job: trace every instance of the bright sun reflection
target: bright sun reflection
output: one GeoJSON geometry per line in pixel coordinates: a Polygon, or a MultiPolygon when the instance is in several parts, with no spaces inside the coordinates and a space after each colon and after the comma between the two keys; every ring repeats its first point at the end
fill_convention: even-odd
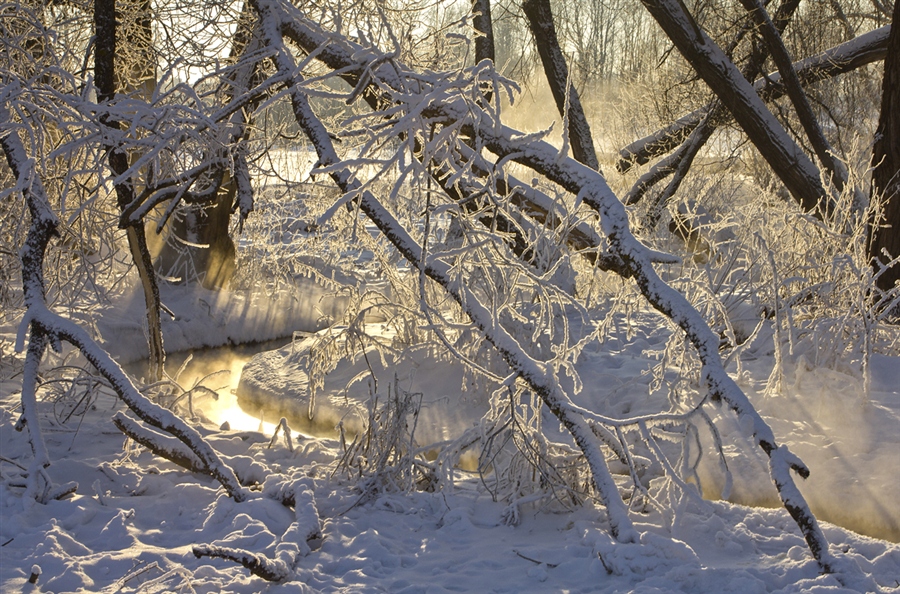
{"type": "MultiPolygon", "coordinates": [[[[266,435],[273,435],[278,419],[266,419],[243,410],[239,405],[235,395],[243,367],[255,353],[283,346],[283,343],[264,345],[214,348],[194,351],[190,361],[177,378],[178,382],[186,391],[200,382],[218,393],[218,401],[208,397],[196,398],[193,404],[195,410],[199,411],[213,424],[220,426],[227,422],[230,429],[240,431],[258,431],[266,435]],[[229,371],[228,377],[219,377],[203,380],[203,378],[220,371],[229,371]]],[[[173,379],[188,355],[181,353],[172,353],[167,361],[167,371],[173,379]]]]}

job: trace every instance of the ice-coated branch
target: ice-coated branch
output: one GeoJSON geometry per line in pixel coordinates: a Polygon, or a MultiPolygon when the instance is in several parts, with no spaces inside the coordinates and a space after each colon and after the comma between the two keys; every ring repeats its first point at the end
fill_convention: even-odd
{"type": "Polygon", "coordinates": [[[218,480],[233,499],[238,502],[246,500],[250,497],[249,491],[241,486],[233,470],[197,431],[172,412],[150,401],[137,390],[116,362],[102,349],[97,345],[83,329],[69,320],[56,315],[44,307],[39,309],[39,315],[33,318],[45,327],[52,329],[52,333],[76,346],[86,358],[110,384],[126,405],[143,421],[174,436],[188,447],[208,469],[209,474],[218,480]]]}
{"type": "Polygon", "coordinates": [[[240,549],[210,545],[197,545],[192,548],[193,554],[198,558],[206,557],[226,559],[238,563],[247,569],[253,574],[268,581],[279,582],[289,579],[293,574],[292,570],[283,561],[270,559],[263,555],[240,549]]]}
{"type": "Polygon", "coordinates": [[[302,479],[293,483],[290,488],[296,520],[290,525],[281,538],[281,542],[276,547],[276,558],[291,567],[296,563],[297,558],[308,555],[312,550],[308,542],[321,536],[321,522],[317,509],[310,479],[302,479]]]}
{"type": "MultiPolygon", "coordinates": [[[[31,329],[31,341],[36,341],[35,348],[43,342],[65,340],[77,347],[85,357],[109,383],[126,405],[147,423],[173,435],[190,448],[236,501],[243,501],[249,497],[249,492],[239,484],[234,473],[198,432],[171,412],[152,402],[138,392],[119,365],[78,325],[50,311],[45,302],[43,269],[45,253],[50,241],[57,233],[58,220],[51,208],[42,183],[35,169],[33,161],[29,159],[7,108],[0,102],[0,145],[23,193],[31,216],[31,225],[21,252],[23,287],[26,312],[17,342],[17,349],[23,348],[25,324],[31,329]]],[[[34,381],[23,386],[23,395],[34,390],[34,381]]],[[[0,89],[0,100],[5,100],[11,88],[0,89]]]]}
{"type": "MultiPolygon", "coordinates": [[[[497,177],[494,181],[497,193],[508,196],[510,203],[519,208],[530,218],[537,223],[562,235],[568,245],[600,270],[613,271],[621,275],[627,273],[621,260],[604,248],[605,239],[600,236],[593,226],[584,221],[570,221],[571,217],[564,212],[560,204],[544,192],[517,179],[505,171],[502,177],[497,177]]],[[[493,165],[480,155],[463,145],[459,147],[465,161],[472,161],[472,170],[481,177],[491,176],[493,165]]],[[[660,252],[654,252],[652,256],[654,262],[675,264],[681,261],[678,257],[660,252]]]]}
{"type": "MultiPolygon", "coordinates": [[[[415,105],[419,113],[452,122],[466,122],[465,130],[479,138],[483,146],[500,157],[511,159],[536,171],[577,197],[597,212],[612,254],[621,259],[649,303],[683,329],[696,350],[702,364],[701,375],[713,400],[724,400],[735,413],[751,420],[755,440],[767,455],[782,500],[791,512],[821,567],[830,572],[834,561],[818,524],[793,482],[790,471],[801,467],[784,455],[772,455],[779,448],[772,431],[734,381],[727,375],[718,352],[719,339],[685,297],[661,280],[653,267],[653,253],[632,235],[625,207],[611,190],[602,175],[570,158],[561,158],[557,149],[548,143],[513,131],[473,104],[438,96],[427,105],[415,105]]],[[[447,273],[446,265],[439,261],[421,262],[421,248],[369,192],[356,192],[358,184],[337,158],[326,129],[309,107],[298,76],[294,75],[290,92],[296,118],[318,152],[321,164],[329,167],[330,175],[344,192],[356,195],[360,207],[406,259],[442,286],[456,300],[478,328],[570,432],[586,456],[595,485],[610,516],[612,528],[620,540],[633,540],[635,533],[598,446],[598,439],[582,415],[577,413],[548,366],[530,358],[469,289],[447,273]]],[[[296,72],[293,60],[281,41],[282,32],[308,51],[314,51],[328,66],[347,71],[375,54],[337,35],[328,35],[295,8],[272,0],[258,0],[257,5],[269,45],[280,48],[275,62],[282,73],[296,72]]],[[[385,87],[403,91],[402,68],[397,62],[369,71],[374,80],[385,87]]]]}
{"type": "Polygon", "coordinates": [[[23,384],[21,398],[23,411],[22,418],[29,434],[33,455],[32,461],[27,471],[25,498],[32,499],[45,503],[42,494],[39,490],[40,479],[44,476],[44,469],[50,465],[50,459],[40,429],[35,390],[38,382],[38,367],[47,345],[47,338],[43,333],[39,333],[30,339],[23,369],[23,384]]]}
{"type": "MultiPolygon", "coordinates": [[[[792,63],[803,86],[846,73],[885,58],[887,49],[890,24],[832,48],[820,54],[792,63]]],[[[620,151],[616,167],[623,174],[634,166],[647,163],[654,157],[667,153],[678,147],[691,132],[711,110],[713,106],[707,105],[684,116],[667,126],[631,143],[620,151]]],[[[773,101],[785,95],[786,89],[778,72],[774,72],[756,80],[753,84],[754,89],[764,101],[773,101]]],[[[719,117],[710,122],[715,127],[719,127],[731,119],[719,117]]]]}
{"type": "MultiPolygon", "coordinates": [[[[291,17],[281,23],[281,32],[309,54],[315,53],[316,58],[339,73],[342,78],[355,88],[362,77],[373,68],[380,55],[337,39],[333,39],[294,7],[285,5],[283,8],[291,17]]],[[[565,216],[552,198],[507,174],[505,179],[496,179],[498,193],[509,195],[510,202],[535,221],[551,228],[556,228],[565,221],[565,216]]],[[[589,224],[579,223],[568,228],[562,233],[569,245],[602,270],[622,271],[621,262],[602,249],[602,243],[589,224]]],[[[394,68],[377,68],[378,78],[368,77],[369,85],[363,97],[373,110],[391,101],[389,94],[384,94],[384,87],[405,94],[405,83],[394,68]]],[[[463,156],[465,160],[473,160],[472,170],[483,176],[487,176],[491,167],[479,154],[472,152],[463,156]]],[[[679,260],[669,254],[655,253],[656,261],[672,263],[679,260]]],[[[462,144],[459,150],[466,150],[462,144]]]]}
{"type": "Polygon", "coordinates": [[[791,515],[796,519],[795,513],[803,517],[797,523],[808,542],[817,543],[809,548],[823,569],[830,572],[833,562],[825,538],[814,517],[794,484],[789,472],[792,467],[783,467],[783,458],[773,458],[770,453],[778,448],[772,431],[737,385],[726,372],[718,353],[719,339],[685,297],[662,281],[654,269],[647,249],[632,235],[624,206],[611,191],[601,176],[571,159],[558,161],[555,149],[545,142],[534,142],[527,150],[511,139],[506,129],[497,134],[478,128],[488,148],[499,155],[517,154],[515,160],[542,173],[574,194],[584,196],[583,201],[599,213],[603,230],[607,236],[612,253],[622,258],[645,298],[655,308],[681,327],[697,351],[702,365],[701,375],[712,399],[725,401],[736,414],[752,419],[754,439],[769,457],[772,475],[786,508],[790,499],[791,515]]]}
{"type": "Polygon", "coordinates": [[[270,450],[276,443],[279,432],[283,434],[285,443],[289,451],[293,452],[294,448],[291,435],[291,431],[288,425],[286,417],[282,417],[276,426],[268,446],[270,450]]]}
{"type": "MultiPolygon", "coordinates": [[[[49,207],[43,185],[35,170],[33,161],[29,159],[8,110],[4,104],[7,95],[17,91],[11,85],[0,92],[0,144],[19,187],[26,195],[35,198],[27,202],[32,222],[20,253],[25,304],[29,313],[33,304],[44,304],[45,290],[42,272],[46,245],[57,233],[58,219],[49,207]]],[[[49,335],[27,313],[20,326],[16,347],[20,352],[23,347],[26,328],[31,332],[23,373],[22,399],[24,424],[27,428],[34,457],[28,471],[26,486],[26,496],[39,501],[45,500],[38,486],[41,478],[47,481],[44,469],[51,463],[41,434],[36,399],[36,388],[38,380],[38,367],[49,341],[49,335]]]]}
{"type": "MultiPolygon", "coordinates": [[[[330,175],[343,192],[357,195],[360,208],[409,262],[443,287],[463,309],[485,337],[543,400],[560,421],[569,431],[586,458],[596,490],[607,511],[612,534],[622,542],[637,542],[638,536],[628,515],[628,511],[611,476],[598,439],[584,419],[571,412],[571,402],[561,389],[553,371],[546,365],[531,358],[465,284],[455,279],[446,263],[432,259],[427,264],[423,261],[421,247],[369,191],[359,192],[359,184],[346,169],[342,168],[326,128],[313,112],[300,84],[299,74],[294,74],[290,93],[293,109],[298,123],[315,147],[321,164],[330,168],[330,175]]],[[[276,56],[275,61],[278,69],[285,73],[296,73],[296,66],[281,37],[280,25],[285,17],[279,6],[267,0],[256,0],[255,5],[260,15],[269,46],[283,48],[276,56]]]]}

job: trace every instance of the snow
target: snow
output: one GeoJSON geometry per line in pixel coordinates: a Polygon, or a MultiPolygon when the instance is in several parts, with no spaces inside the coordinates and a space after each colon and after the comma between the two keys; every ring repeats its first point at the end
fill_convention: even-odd
{"type": "MultiPolygon", "coordinates": [[[[588,505],[562,514],[525,508],[516,527],[501,522],[505,505],[492,501],[474,479],[463,480],[449,493],[386,494],[369,503],[355,505],[357,497],[349,485],[331,479],[321,469],[335,455],[335,441],[304,439],[294,454],[282,447],[266,449],[267,438],[253,432],[212,432],[211,444],[225,453],[247,452],[271,471],[303,476],[323,522],[323,540],[297,564],[292,580],[272,587],[229,562],[195,558],[190,549],[199,542],[271,553],[279,547],[279,538],[298,518],[273,499],[257,498],[238,505],[221,493],[210,479],[190,475],[142,450],[121,451],[122,437],[108,425],[108,402],[87,416],[78,434],[48,432],[54,480],[76,479],[96,486],[69,499],[25,509],[19,491],[3,484],[1,582],[3,591],[21,591],[34,563],[42,567],[37,586],[42,591],[204,592],[315,591],[468,592],[627,591],[660,592],[770,592],[841,591],[834,576],[820,576],[794,525],[784,511],[713,502],[687,506],[669,534],[658,516],[641,517],[636,527],[643,532],[641,545],[615,544],[606,533],[602,512],[588,505]]],[[[900,546],[860,536],[839,527],[823,524],[829,540],[889,592],[900,572],[900,546]]],[[[6,403],[0,436],[5,457],[22,454],[6,403]]]]}
{"type": "MultiPolygon", "coordinates": [[[[240,592],[280,591],[503,592],[808,592],[897,591],[900,574],[900,544],[858,534],[828,521],[897,541],[900,413],[900,357],[873,355],[871,389],[867,400],[856,376],[807,366],[801,356],[786,371],[785,394],[766,396],[762,388],[772,356],[747,361],[741,383],[775,433],[812,468],[811,479],[797,484],[818,515],[833,553],[863,572],[842,585],[834,575],[820,575],[794,522],[779,504],[766,472],[764,455],[748,440],[745,426],[726,411],[718,419],[735,481],[732,499],[766,507],[750,507],[722,501],[685,500],[672,521],[655,511],[633,515],[640,543],[620,544],[609,537],[605,511],[590,504],[570,509],[519,504],[517,525],[507,525],[508,505],[494,500],[477,477],[460,471],[453,487],[434,493],[384,493],[362,502],[353,482],[330,470],[341,449],[336,439],[305,436],[293,430],[294,452],[280,439],[269,448],[269,433],[218,429],[207,423],[198,429],[241,476],[252,475],[264,484],[262,493],[240,504],[228,498],[213,478],[189,473],[135,445],[127,445],[109,420],[122,405],[103,395],[79,423],[59,424],[49,412],[52,402],[40,401],[38,406],[51,466],[46,470],[56,484],[76,480],[81,486],[74,496],[42,505],[26,505],[21,488],[14,486],[21,471],[4,460],[0,490],[0,587],[3,591],[240,592]],[[273,586],[230,561],[195,557],[192,548],[204,545],[244,549],[276,559],[297,557],[290,579],[273,586]],[[296,513],[280,503],[278,494],[289,488],[300,503],[296,513]],[[306,542],[295,535],[314,532],[313,508],[320,519],[321,535],[306,542]],[[35,565],[42,568],[34,586],[27,585],[35,565]]],[[[651,352],[664,343],[664,333],[648,314],[635,329],[632,341],[619,339],[586,354],[582,380],[589,386],[603,385],[609,410],[635,415],[650,411],[659,395],[648,395],[647,377],[640,374],[655,362],[651,352]]],[[[24,434],[14,431],[20,384],[3,381],[0,444],[5,459],[29,460],[30,447],[24,434]]],[[[418,353],[419,372],[395,368],[430,393],[459,393],[459,370],[434,375],[439,363],[418,353]]],[[[715,491],[718,465],[712,457],[701,473],[708,491],[715,491]]],[[[584,389],[577,405],[591,405],[584,389]]],[[[199,304],[184,317],[202,315],[199,304]]],[[[336,375],[353,372],[350,361],[336,375]]]]}
{"type": "MultiPolygon", "coordinates": [[[[291,336],[293,331],[317,331],[342,314],[346,306],[346,298],[335,297],[332,291],[310,278],[298,276],[279,288],[267,290],[263,287],[253,291],[217,291],[194,285],[160,284],[161,302],[176,315],[175,319],[163,313],[161,322],[166,352],[180,352],[206,347],[262,342],[291,336]]],[[[81,312],[75,319],[96,326],[101,346],[114,349],[119,362],[134,362],[146,357],[145,327],[142,323],[144,304],[140,295],[135,293],[135,298],[110,306],[101,306],[88,313],[81,312]]]]}
{"type": "MultiPolygon", "coordinates": [[[[125,381],[119,363],[140,358],[145,344],[138,299],[75,313],[76,322],[55,315],[31,291],[30,318],[75,343],[140,418],[179,437],[161,437],[130,419],[124,404],[104,389],[93,390],[80,415],[59,416],[49,379],[33,393],[45,337],[31,338],[31,362],[1,354],[0,406],[0,588],[5,591],[248,592],[269,591],[487,591],[800,592],[900,590],[900,546],[880,537],[896,539],[900,408],[895,356],[873,356],[869,389],[853,375],[812,366],[797,352],[787,361],[781,389],[772,395],[762,388],[773,363],[770,354],[748,361],[744,375],[722,367],[718,358],[719,340],[685,299],[658,278],[651,265],[655,256],[629,234],[626,212],[600,177],[559,157],[549,145],[514,138],[510,131],[491,125],[479,133],[503,154],[548,164],[550,175],[599,212],[612,249],[627,263],[650,302],[680,323],[701,354],[703,382],[732,406],[714,417],[735,483],[730,489],[721,460],[707,454],[698,470],[704,495],[725,491],[731,502],[702,500],[692,484],[675,494],[659,468],[646,489],[669,505],[640,508],[626,496],[635,466],[621,463],[611,476],[598,441],[627,422],[648,436],[647,417],[668,409],[664,391],[652,389],[647,374],[666,339],[658,315],[636,313],[638,339],[611,340],[583,353],[576,377],[533,357],[440,258],[425,259],[425,252],[382,204],[349,175],[311,111],[296,76],[292,78],[295,114],[317,143],[322,164],[420,272],[438,280],[558,418],[547,415],[545,432],[578,443],[590,466],[602,505],[532,497],[500,502],[489,488],[490,477],[459,470],[434,493],[364,489],[363,463],[340,465],[345,446],[337,439],[295,433],[313,428],[281,421],[282,440],[260,421],[260,431],[228,428],[212,405],[192,424],[156,404],[125,381]],[[192,473],[124,439],[113,423],[174,458],[186,459],[200,471],[192,473]],[[59,486],[35,502],[38,472],[59,486]],[[806,544],[832,543],[815,563],[806,544]],[[824,522],[804,517],[808,500],[824,522]],[[96,330],[106,351],[96,347],[85,327],[96,330]],[[811,480],[795,484],[791,468],[804,477],[811,469],[811,480]],[[39,426],[44,441],[31,443],[39,426]],[[741,500],[775,509],[734,504],[741,500]],[[609,427],[592,430],[598,419],[609,427]],[[837,571],[822,576],[823,565],[837,571]]],[[[178,315],[163,328],[169,351],[266,339],[320,328],[340,312],[341,302],[311,282],[288,290],[241,294],[168,286],[163,299],[178,315]]],[[[374,363],[344,358],[319,394],[317,423],[333,427],[368,409],[369,377],[422,393],[421,441],[448,439],[479,421],[488,397],[467,386],[460,366],[422,348],[374,363]]],[[[271,404],[300,402],[299,418],[313,406],[303,359],[314,346],[311,339],[259,357],[248,367],[245,385],[271,404]]],[[[276,38],[281,28],[268,3],[261,7],[267,37],[276,38]]],[[[274,43],[277,66],[288,74],[297,68],[283,45],[274,43]]],[[[14,334],[0,327],[0,345],[14,334]]],[[[438,89],[431,100],[448,96],[438,89]]]]}

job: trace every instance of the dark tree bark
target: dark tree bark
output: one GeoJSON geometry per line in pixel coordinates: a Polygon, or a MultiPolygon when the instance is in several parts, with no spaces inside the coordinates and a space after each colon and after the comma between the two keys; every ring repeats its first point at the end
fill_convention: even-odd
{"type": "MultiPolygon", "coordinates": [[[[636,201],[654,184],[672,174],[672,179],[663,191],[657,195],[648,212],[645,223],[649,229],[655,228],[666,206],[676,193],[689,171],[696,157],[712,136],[717,126],[713,123],[723,119],[727,111],[721,102],[713,102],[707,109],[706,115],[684,142],[681,148],[668,159],[663,167],[655,167],[652,175],[642,176],[629,193],[628,198],[636,201]]],[[[753,48],[742,70],[743,77],[750,82],[759,75],[769,52],[766,46],[754,40],[753,48]]],[[[771,32],[778,40],[799,5],[799,0],[786,0],[778,8],[773,23],[770,19],[771,32]]],[[[752,17],[745,27],[739,33],[728,49],[729,57],[753,21],[752,17]]],[[[791,72],[796,79],[796,74],[791,68],[791,72]]],[[[741,0],[747,2],[759,0],[741,0]]]]}
{"type": "MultiPolygon", "coordinates": [[[[872,194],[884,196],[884,225],[872,225],[870,248],[870,255],[875,261],[884,264],[891,259],[900,257],[900,1],[896,1],[893,9],[892,24],[884,66],[883,91],[880,117],[873,152],[873,177],[872,194]]],[[[900,279],[900,265],[896,264],[883,272],[877,281],[878,288],[889,291],[900,279]]]]}
{"type": "Polygon", "coordinates": [[[818,169],[768,110],[752,86],[720,48],[702,30],[679,0],[642,0],[642,2],[683,56],[729,110],[739,125],[792,195],[804,210],[815,212],[820,208],[829,213],[830,200],[822,200],[826,193],[820,182],[818,169]]]}
{"type": "MultiPolygon", "coordinates": [[[[143,222],[139,221],[125,227],[130,251],[139,275],[145,299],[145,306],[148,324],[149,368],[150,375],[156,382],[163,377],[165,358],[160,317],[161,304],[158,285],[147,243],[143,222]]],[[[117,27],[115,15],[115,0],[95,0],[94,11],[95,37],[95,82],[98,92],[98,103],[111,104],[116,98],[116,69],[117,27]]],[[[129,169],[128,154],[119,147],[106,146],[109,165],[116,178],[129,169]]],[[[115,185],[118,207],[123,212],[136,198],[132,179],[127,179],[115,185]]],[[[118,124],[103,114],[99,119],[103,125],[115,130],[119,129],[118,124]]],[[[149,10],[149,2],[141,5],[149,10]]],[[[147,75],[145,67],[141,74],[147,75]]]]}
{"type": "MultiPolygon", "coordinates": [[[[649,212],[646,223],[649,228],[655,227],[661,215],[662,210],[679,189],[695,158],[711,137],[717,128],[714,122],[723,120],[728,110],[719,102],[714,102],[707,106],[702,121],[692,130],[680,149],[660,166],[654,167],[652,173],[641,177],[626,197],[633,203],[654,185],[669,175],[674,174],[669,184],[657,197],[649,212]]],[[[765,46],[759,43],[754,43],[750,54],[742,70],[743,77],[752,82],[761,73],[767,54],[765,46]]],[[[784,30],[799,4],[799,0],[786,0],[779,7],[774,20],[775,29],[779,36],[784,30]]],[[[748,23],[739,32],[728,48],[727,55],[731,53],[751,27],[753,21],[748,19],[748,23]]]]}
{"type": "Polygon", "coordinates": [[[475,15],[473,19],[473,24],[475,29],[479,34],[475,40],[475,59],[476,63],[480,62],[487,59],[495,63],[495,50],[493,30],[490,6],[490,0],[472,0],[472,11],[475,15]]]}
{"type": "MultiPolygon", "coordinates": [[[[803,84],[807,85],[848,72],[885,58],[890,27],[883,27],[820,54],[794,63],[793,66],[803,84]]],[[[634,142],[622,149],[615,168],[624,174],[634,166],[647,163],[654,157],[665,154],[677,148],[714,106],[708,105],[680,118],[668,126],[634,142]]],[[[773,101],[785,95],[786,91],[778,73],[755,80],[753,87],[764,101],[773,101]]],[[[717,127],[727,122],[731,118],[721,117],[711,123],[717,127]]]]}
{"type": "Polygon", "coordinates": [[[568,120],[567,134],[571,143],[574,158],[581,163],[599,172],[599,163],[594,149],[592,135],[577,91],[570,81],[566,61],[556,33],[549,0],[525,0],[522,6],[529,23],[543,65],[544,71],[560,115],[568,120]]]}
{"type": "Polygon", "coordinates": [[[808,139],[816,155],[829,174],[837,190],[842,192],[847,180],[846,168],[832,153],[832,149],[816,119],[815,115],[803,89],[800,79],[793,67],[791,58],[781,38],[781,33],[773,22],[759,0],[740,0],[761,31],[770,55],[775,63],[785,85],[786,90],[808,139]]]}

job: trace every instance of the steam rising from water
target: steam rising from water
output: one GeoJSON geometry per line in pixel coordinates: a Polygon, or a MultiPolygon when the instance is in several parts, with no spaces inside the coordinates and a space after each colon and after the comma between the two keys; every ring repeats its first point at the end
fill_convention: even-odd
{"type": "Polygon", "coordinates": [[[192,352],[169,353],[167,357],[166,370],[169,376],[177,381],[182,388],[188,390],[199,384],[218,392],[218,400],[206,395],[195,396],[193,403],[194,411],[200,413],[216,426],[220,426],[227,422],[231,430],[250,431],[259,431],[267,435],[273,434],[278,419],[267,419],[254,411],[246,411],[239,406],[235,394],[244,365],[257,353],[282,347],[289,339],[283,339],[250,345],[229,346],[196,350],[192,352]],[[179,375],[179,369],[188,362],[179,375]]]}

